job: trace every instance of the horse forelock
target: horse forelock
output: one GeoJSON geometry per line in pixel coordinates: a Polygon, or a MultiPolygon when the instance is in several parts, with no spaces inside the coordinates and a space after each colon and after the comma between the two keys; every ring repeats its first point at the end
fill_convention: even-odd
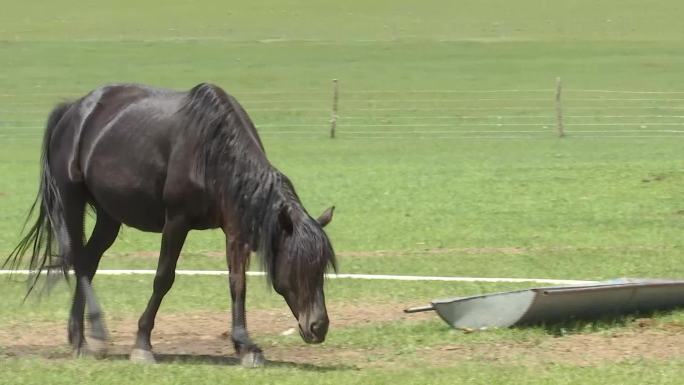
{"type": "Polygon", "coordinates": [[[279,178],[278,203],[273,206],[272,217],[266,224],[261,241],[260,254],[269,283],[273,284],[276,272],[275,267],[277,258],[284,258],[286,263],[292,268],[292,273],[299,288],[299,293],[303,295],[312,294],[316,288],[322,288],[324,273],[330,268],[337,270],[335,254],[330,241],[325,232],[317,221],[310,217],[301,204],[288,178],[281,174],[279,178]],[[293,220],[293,225],[290,233],[283,229],[278,216],[283,207],[287,207],[293,220]]]}
{"type": "MultiPolygon", "coordinates": [[[[322,284],[319,280],[323,279],[323,274],[330,268],[337,270],[335,255],[330,241],[325,232],[317,222],[305,213],[304,219],[294,226],[290,241],[287,245],[285,257],[290,259],[290,263],[294,263],[294,274],[298,277],[297,282],[301,285],[306,286],[322,284]]],[[[305,287],[307,293],[316,287],[305,287]]]]}

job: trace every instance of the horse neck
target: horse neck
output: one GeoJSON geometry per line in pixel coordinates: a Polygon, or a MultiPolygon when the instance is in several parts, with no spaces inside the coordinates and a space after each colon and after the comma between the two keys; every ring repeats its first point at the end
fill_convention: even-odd
{"type": "Polygon", "coordinates": [[[226,170],[221,170],[218,180],[223,181],[218,187],[217,193],[220,198],[224,213],[224,223],[229,226],[228,233],[239,233],[244,240],[253,244],[258,241],[260,230],[266,222],[272,221],[278,216],[273,213],[284,199],[279,188],[280,180],[278,171],[269,164],[265,157],[261,160],[258,153],[256,157],[248,156],[238,156],[225,160],[234,163],[226,170]]]}

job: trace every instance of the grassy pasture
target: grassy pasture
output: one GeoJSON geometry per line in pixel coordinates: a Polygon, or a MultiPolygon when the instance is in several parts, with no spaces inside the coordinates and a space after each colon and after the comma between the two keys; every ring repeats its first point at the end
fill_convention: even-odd
{"type": "MultiPolygon", "coordinates": [[[[4,2],[0,21],[0,255],[12,249],[36,189],[41,128],[51,106],[63,98],[76,97],[102,83],[129,81],[186,89],[204,80],[220,84],[241,100],[259,128],[272,161],[293,179],[306,206],[315,213],[334,203],[338,209],[329,230],[344,272],[597,279],[625,276],[683,277],[684,184],[681,94],[598,93],[586,90],[683,91],[684,29],[678,19],[682,4],[669,0],[646,6],[638,1],[573,2],[503,1],[344,2],[268,1],[258,5],[171,1],[162,6],[142,2],[60,2],[4,2]],[[553,86],[557,75],[563,78],[568,137],[559,140],[554,134],[553,86]],[[333,141],[327,138],[332,78],[340,79],[339,137],[333,141]],[[487,90],[522,90],[492,93],[487,90]]],[[[584,339],[636,334],[632,320],[549,330],[543,328],[464,334],[447,330],[438,320],[384,319],[332,329],[328,341],[314,352],[340,351],[337,365],[278,365],[259,371],[247,371],[231,365],[213,365],[200,358],[142,368],[115,359],[103,361],[48,358],[52,352],[17,357],[0,343],[1,383],[214,383],[221,381],[264,383],[526,383],[531,384],[678,383],[682,370],[682,355],[611,358],[587,363],[559,358],[517,360],[508,355],[493,358],[472,353],[500,346],[544,347],[566,333],[584,339]],[[465,352],[457,358],[449,353],[454,346],[465,352]]],[[[521,285],[368,282],[330,281],[327,296],[334,306],[418,305],[427,299],[517,288],[521,285]]],[[[21,305],[22,283],[0,281],[0,336],[19,331],[38,334],[42,324],[65,323],[69,297],[65,287],[57,287],[51,296],[21,305]]],[[[227,286],[222,278],[179,278],[160,312],[180,316],[228,310],[227,286]]],[[[134,319],[143,308],[151,287],[151,277],[99,277],[96,287],[111,321],[134,319]]],[[[160,236],[127,229],[101,263],[104,268],[153,268],[160,236]]],[[[223,269],[221,233],[215,232],[191,233],[179,267],[223,269]]],[[[250,286],[249,310],[283,309],[283,302],[255,279],[250,286]]],[[[254,330],[257,341],[267,349],[304,349],[298,339],[254,330]]],[[[652,333],[658,337],[684,321],[684,314],[677,312],[657,317],[652,333]]]]}

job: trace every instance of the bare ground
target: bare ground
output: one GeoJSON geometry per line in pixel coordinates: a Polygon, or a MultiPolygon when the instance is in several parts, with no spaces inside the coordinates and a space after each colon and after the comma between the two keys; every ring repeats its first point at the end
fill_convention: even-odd
{"type": "MultiPolygon", "coordinates": [[[[161,311],[156,320],[152,339],[156,355],[185,359],[193,357],[231,364],[234,353],[229,334],[229,314],[217,312],[195,312],[180,314],[165,314],[161,311]]],[[[3,326],[0,330],[0,357],[33,355],[58,359],[69,358],[71,354],[66,342],[66,323],[33,323],[29,326],[15,323],[3,326]]],[[[274,344],[263,347],[269,361],[320,365],[335,364],[355,365],[359,362],[365,362],[370,354],[379,354],[363,349],[332,349],[324,345],[308,346],[303,342],[298,346],[280,346],[274,344]]],[[[329,314],[333,315],[331,330],[375,322],[386,322],[399,321],[414,322],[431,318],[431,314],[406,315],[401,310],[403,305],[386,303],[359,307],[342,304],[328,304],[329,314]]],[[[297,323],[288,308],[263,310],[249,310],[248,315],[248,325],[253,336],[278,335],[285,333],[296,341],[301,341],[297,331],[297,323]]],[[[122,358],[130,352],[137,327],[137,319],[108,320],[108,328],[111,334],[110,355],[116,358],[122,358]]]]}
{"type": "MultiPolygon", "coordinates": [[[[629,326],[617,330],[578,334],[560,337],[543,337],[535,341],[518,341],[453,343],[421,348],[411,356],[411,365],[447,366],[457,362],[472,360],[490,362],[514,363],[530,366],[554,363],[584,366],[642,359],[664,360],[684,357],[684,325],[677,323],[659,323],[649,319],[639,319],[629,326]]],[[[229,327],[228,314],[203,312],[159,315],[153,337],[155,352],[163,359],[193,359],[221,363],[235,363],[233,350],[227,331],[229,327]]],[[[395,359],[401,359],[396,353],[385,348],[362,349],[350,347],[308,346],[303,343],[281,346],[274,342],[263,347],[269,360],[276,363],[322,367],[358,367],[391,365],[395,359]]],[[[64,323],[41,323],[28,326],[18,324],[6,325],[0,332],[0,357],[34,355],[55,359],[70,358],[64,323]]],[[[396,321],[415,323],[435,316],[429,313],[404,315],[399,304],[386,304],[360,307],[347,304],[330,304],[330,314],[334,314],[332,333],[337,329],[363,324],[396,321]]],[[[296,327],[296,322],[287,309],[253,310],[248,313],[250,329],[255,336],[277,335],[296,327]]],[[[138,321],[134,319],[109,320],[109,327],[112,337],[110,351],[111,357],[124,359],[130,350],[138,321]]],[[[296,332],[291,336],[296,342],[299,338],[296,332]]]]}
{"type": "Polygon", "coordinates": [[[448,345],[425,349],[419,354],[422,359],[442,366],[457,360],[475,360],[513,362],[531,366],[542,364],[561,364],[583,366],[589,366],[609,362],[633,361],[642,359],[665,360],[684,357],[684,325],[676,323],[658,324],[649,319],[641,319],[634,322],[633,326],[620,331],[572,335],[545,339],[536,342],[488,343],[461,345],[448,345]]]}

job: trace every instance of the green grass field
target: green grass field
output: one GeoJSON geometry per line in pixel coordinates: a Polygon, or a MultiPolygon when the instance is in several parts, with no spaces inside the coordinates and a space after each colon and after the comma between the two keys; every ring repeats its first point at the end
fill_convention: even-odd
{"type": "MultiPolygon", "coordinates": [[[[259,128],[271,161],[293,180],[303,201],[313,214],[334,203],[338,209],[328,232],[339,255],[341,272],[583,279],[684,276],[684,133],[684,75],[684,29],[679,20],[683,5],[671,0],[646,5],[637,1],[448,1],[266,1],[257,5],[173,0],[162,5],[144,2],[59,2],[3,2],[0,22],[0,255],[6,255],[18,240],[23,220],[36,192],[42,127],[52,105],[63,99],[74,98],[105,82],[138,82],[186,90],[204,80],[219,84],[241,101],[259,128]],[[566,138],[555,136],[554,88],[556,76],[563,78],[566,138]],[[328,139],[333,77],[340,80],[338,138],[328,139]]],[[[252,330],[265,351],[301,351],[310,356],[340,353],[338,358],[246,371],[234,365],[216,365],[200,358],[142,368],[120,360],[67,360],[59,348],[10,344],[13,333],[31,334],[66,324],[69,294],[61,285],[50,296],[21,303],[24,284],[2,279],[0,309],[0,383],[217,383],[433,383],[532,384],[679,383],[684,369],[683,354],[620,354],[588,362],[564,356],[555,346],[570,341],[606,341],[616,336],[642,336],[641,349],[659,335],[681,342],[671,328],[684,322],[682,311],[658,316],[650,331],[642,332],[630,319],[557,329],[500,330],[469,334],[451,331],[435,319],[373,316],[365,323],[333,324],[327,343],[309,348],[299,340],[270,331],[252,330]],[[543,351],[549,346],[548,360],[526,357],[526,347],[543,351]]],[[[518,288],[526,285],[336,281],[330,281],[326,295],[333,308],[380,307],[389,312],[436,298],[518,288]]],[[[184,318],[229,311],[225,279],[180,277],[160,312],[184,318]]],[[[151,289],[151,277],[99,277],[95,286],[111,321],[124,322],[140,315],[151,289]]],[[[154,268],[160,236],[127,229],[102,261],[102,268],[154,268]]],[[[221,232],[192,232],[180,261],[180,268],[224,269],[221,232]]],[[[247,309],[266,311],[283,308],[283,301],[258,279],[252,279],[247,309]]],[[[206,330],[208,336],[225,330],[206,330]]]]}

